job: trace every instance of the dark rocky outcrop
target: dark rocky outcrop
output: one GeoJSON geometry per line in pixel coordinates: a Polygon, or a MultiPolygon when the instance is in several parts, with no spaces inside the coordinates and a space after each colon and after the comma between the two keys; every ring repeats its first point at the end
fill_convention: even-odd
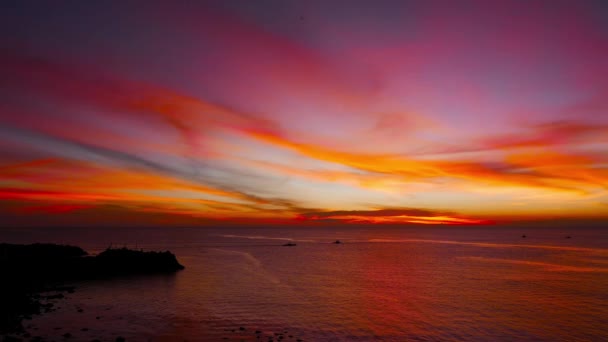
{"type": "Polygon", "coordinates": [[[94,257],[89,255],[80,247],[50,244],[17,245],[11,244],[0,244],[0,304],[0,334],[22,330],[21,320],[35,314],[53,311],[53,300],[60,300],[63,296],[62,292],[72,293],[74,288],[61,285],[67,281],[97,279],[126,275],[175,272],[184,268],[171,252],[148,252],[132,250],[126,248],[114,249],[108,249],[94,257]],[[44,292],[53,292],[52,294],[43,296],[44,292]]]}
{"type": "Polygon", "coordinates": [[[139,274],[162,273],[169,273],[184,269],[184,267],[177,260],[174,254],[168,251],[162,252],[148,252],[132,250],[125,248],[119,249],[108,249],[94,257],[85,257],[74,259],[69,267],[70,273],[78,276],[79,279],[86,278],[104,278],[113,276],[139,274]]]}
{"type": "Polygon", "coordinates": [[[0,244],[0,304],[0,333],[21,330],[21,319],[53,309],[45,302],[56,298],[52,294],[50,299],[40,295],[41,290],[57,290],[54,285],[58,283],[60,275],[54,273],[55,265],[65,265],[67,261],[76,258],[84,257],[87,253],[79,247],[48,244],[16,245],[10,244],[0,244]]]}

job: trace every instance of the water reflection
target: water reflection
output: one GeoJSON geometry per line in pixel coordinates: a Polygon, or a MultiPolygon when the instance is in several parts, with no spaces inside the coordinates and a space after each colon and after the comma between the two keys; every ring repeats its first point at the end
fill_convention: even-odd
{"type": "MultiPolygon", "coordinates": [[[[604,294],[608,284],[607,266],[603,262],[608,250],[602,246],[603,236],[579,231],[576,239],[563,239],[562,235],[531,231],[533,241],[522,248],[516,241],[518,232],[505,232],[484,236],[479,230],[437,231],[379,230],[328,231],[272,230],[259,231],[179,230],[170,234],[151,231],[148,235],[136,233],[138,244],[144,248],[172,249],[187,269],[174,275],[123,278],[82,284],[58,312],[35,318],[31,323],[40,334],[58,338],[69,329],[77,339],[124,336],[131,340],[174,340],[179,337],[190,340],[256,340],[255,330],[269,336],[287,331],[295,338],[318,341],[395,340],[597,340],[607,337],[608,297],[604,294]],[[280,247],[282,238],[298,240],[297,247],[280,247]],[[343,241],[340,245],[332,244],[337,238],[343,241]]],[[[105,246],[102,239],[89,232],[79,237],[84,247],[105,246]]]]}

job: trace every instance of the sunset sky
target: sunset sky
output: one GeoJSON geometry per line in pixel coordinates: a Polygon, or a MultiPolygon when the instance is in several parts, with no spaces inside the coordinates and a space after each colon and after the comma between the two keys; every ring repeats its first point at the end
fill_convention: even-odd
{"type": "Polygon", "coordinates": [[[564,219],[608,221],[608,2],[604,1],[241,1],[162,1],[2,1],[0,8],[0,226],[103,225],[154,225],[411,223],[476,224],[564,219]]]}

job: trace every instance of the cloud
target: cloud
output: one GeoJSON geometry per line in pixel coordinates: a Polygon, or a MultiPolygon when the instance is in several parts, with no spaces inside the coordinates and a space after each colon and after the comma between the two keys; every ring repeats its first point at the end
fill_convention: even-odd
{"type": "Polygon", "coordinates": [[[310,212],[301,214],[302,216],[310,218],[323,218],[332,217],[349,216],[372,217],[410,216],[419,216],[432,217],[437,216],[452,215],[452,213],[445,213],[426,209],[408,208],[398,208],[396,209],[361,210],[356,210],[328,211],[310,212]]]}
{"type": "MultiPolygon", "coordinates": [[[[246,192],[244,187],[237,187],[238,181],[229,182],[217,177],[205,177],[206,171],[195,174],[188,169],[173,165],[160,164],[142,157],[85,144],[68,141],[22,130],[6,128],[21,139],[36,140],[36,145],[45,146],[47,151],[63,158],[37,160],[0,166],[0,176],[8,184],[16,184],[12,187],[0,186],[0,199],[42,202],[47,201],[56,201],[56,205],[66,207],[80,204],[98,206],[103,204],[116,203],[131,205],[133,211],[142,211],[137,207],[147,203],[166,207],[153,210],[176,214],[187,214],[199,217],[238,216],[248,215],[255,216],[270,214],[280,215],[291,212],[298,206],[288,199],[261,196],[246,192]]],[[[236,173],[226,173],[226,177],[250,178],[254,176],[236,173]]],[[[33,204],[25,207],[41,207],[33,204]]]]}
{"type": "MultiPolygon", "coordinates": [[[[155,116],[163,119],[165,123],[179,132],[188,144],[192,143],[193,135],[202,133],[216,125],[238,129],[253,128],[261,130],[274,128],[270,121],[234,110],[226,106],[209,102],[198,98],[169,90],[164,87],[128,80],[90,66],[76,65],[69,66],[24,54],[16,54],[11,51],[4,51],[0,60],[0,67],[3,77],[0,83],[13,92],[26,91],[29,97],[36,96],[46,100],[52,99],[61,101],[65,104],[72,103],[88,104],[98,108],[111,109],[104,114],[110,118],[114,116],[130,116],[144,120],[148,117],[155,116]]],[[[6,107],[0,114],[0,118],[9,121],[22,122],[6,107]]],[[[37,118],[44,121],[44,117],[40,116],[37,118]]],[[[28,120],[29,125],[36,123],[28,120]]]]}
{"type": "MultiPolygon", "coordinates": [[[[207,185],[219,190],[224,194],[230,193],[255,202],[264,201],[258,196],[249,194],[243,190],[247,186],[237,187],[238,181],[228,181],[237,176],[241,181],[246,178],[251,179],[259,176],[241,171],[223,169],[205,162],[197,161],[197,172],[187,167],[187,163],[175,164],[162,163],[137,155],[80,142],[68,140],[5,125],[0,129],[0,136],[18,141],[26,142],[55,155],[65,158],[103,164],[113,164],[119,167],[136,168],[183,180],[194,184],[207,185]]],[[[26,163],[15,167],[31,166],[32,163],[26,163]]],[[[38,161],[32,165],[35,166],[42,162],[38,161]]],[[[72,172],[77,170],[67,171],[72,172]]]]}
{"type": "Polygon", "coordinates": [[[604,143],[608,142],[608,123],[604,124],[597,124],[583,122],[569,121],[561,120],[563,121],[553,121],[521,127],[526,134],[518,133],[520,134],[505,135],[483,139],[479,144],[481,147],[490,150],[501,150],[521,148],[538,148],[549,147],[570,146],[588,143],[604,143]]]}
{"type": "Polygon", "coordinates": [[[306,156],[317,159],[340,164],[364,171],[382,174],[387,174],[409,180],[426,181],[442,178],[460,179],[478,183],[484,183],[496,186],[516,186],[540,188],[562,191],[568,191],[582,194],[586,192],[586,187],[597,187],[597,182],[589,182],[589,177],[596,178],[602,183],[608,182],[608,175],[605,169],[595,170],[589,167],[596,161],[575,155],[561,154],[559,159],[545,158],[546,163],[540,167],[532,163],[525,164],[527,159],[508,158],[503,162],[496,165],[488,163],[463,160],[416,159],[398,155],[366,154],[338,151],[312,144],[295,143],[281,136],[256,133],[251,135],[260,140],[295,151],[306,156]],[[559,173],[555,169],[546,170],[547,166],[560,167],[565,163],[578,165],[579,169],[569,169],[559,173]]]}
{"type": "MultiPolygon", "coordinates": [[[[17,44],[0,46],[0,160],[0,196],[5,201],[28,201],[33,214],[50,214],[53,210],[76,217],[97,212],[134,212],[160,216],[172,214],[218,220],[300,216],[304,221],[439,223],[477,222],[481,212],[505,213],[513,203],[528,203],[540,215],[568,205],[567,211],[586,215],[602,209],[608,187],[608,123],[605,116],[608,90],[607,43],[587,5],[545,7],[540,1],[530,6],[507,2],[456,6],[416,6],[414,11],[389,5],[353,6],[336,18],[337,6],[284,5],[261,11],[234,5],[191,4],[180,6],[153,4],[138,7],[138,16],[119,21],[132,5],[116,5],[98,12],[97,5],[40,12],[36,25],[23,25],[15,15],[6,22],[17,44]],[[305,22],[276,19],[296,9],[312,11],[305,22]],[[68,20],[82,11],[93,13],[88,20],[68,20]],[[99,35],[82,35],[104,22],[99,35]],[[371,10],[378,18],[368,18],[371,10]]],[[[15,7],[15,13],[30,9],[15,7]]]]}
{"type": "Polygon", "coordinates": [[[65,204],[48,204],[50,205],[34,206],[27,206],[22,209],[25,214],[39,213],[60,214],[89,208],[93,207],[91,205],[77,204],[71,204],[73,205],[65,204]]]}
{"type": "Polygon", "coordinates": [[[469,141],[453,142],[448,146],[440,143],[434,144],[426,149],[409,155],[419,157],[431,156],[438,157],[457,157],[469,153],[492,152],[504,152],[508,153],[524,150],[549,149],[554,150],[596,144],[604,144],[608,142],[608,123],[586,121],[582,119],[575,120],[544,121],[537,123],[519,123],[513,129],[517,133],[502,133],[491,135],[485,135],[469,141]]]}
{"type": "Polygon", "coordinates": [[[347,222],[389,223],[387,224],[403,223],[426,224],[473,224],[490,223],[490,221],[464,217],[451,212],[447,212],[427,209],[411,208],[391,208],[387,209],[367,210],[351,210],[323,211],[307,212],[301,213],[298,217],[303,220],[335,220],[347,222]]]}

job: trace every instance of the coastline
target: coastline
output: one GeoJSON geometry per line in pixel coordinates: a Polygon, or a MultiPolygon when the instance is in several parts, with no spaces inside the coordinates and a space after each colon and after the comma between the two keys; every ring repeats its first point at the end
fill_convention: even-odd
{"type": "MultiPolygon", "coordinates": [[[[52,312],[60,308],[58,304],[69,294],[74,293],[76,287],[72,285],[76,282],[86,280],[93,281],[118,277],[154,274],[173,273],[184,269],[172,252],[137,251],[125,248],[115,249],[109,248],[95,256],[90,255],[80,247],[54,244],[32,244],[28,245],[8,244],[0,244],[0,269],[4,278],[0,283],[0,300],[3,304],[0,310],[0,336],[6,341],[19,341],[25,338],[37,341],[44,341],[43,337],[35,336],[24,327],[23,322],[35,316],[52,312]]],[[[65,338],[71,338],[73,333],[67,332],[61,335],[65,338]]],[[[125,340],[117,336],[116,341],[125,340]]],[[[80,307],[77,312],[84,312],[80,307]]]]}
{"type": "MultiPolygon", "coordinates": [[[[564,231],[546,229],[526,230],[527,239],[523,240],[519,228],[488,232],[477,229],[431,229],[419,232],[389,229],[375,231],[371,238],[368,231],[303,231],[296,229],[281,231],[271,229],[250,231],[218,229],[212,230],[188,230],[134,229],[113,235],[102,229],[53,231],[35,238],[39,241],[73,244],[93,253],[101,253],[113,240],[134,248],[141,246],[146,250],[172,250],[187,267],[187,271],[168,274],[123,276],[74,282],[76,291],[59,300],[55,311],[23,321],[28,332],[47,341],[115,341],[120,335],[128,341],[253,341],[256,329],[264,333],[263,341],[286,329],[295,337],[308,341],[401,340],[449,340],[464,336],[481,340],[600,340],[608,335],[604,324],[606,312],[601,300],[606,281],[607,236],[598,230],[580,230],[570,239],[564,239],[564,231]],[[299,246],[290,248],[281,247],[278,238],[293,238],[299,246]],[[570,309],[562,316],[554,316],[554,311],[565,305],[570,309]],[[543,301],[548,296],[561,299],[558,303],[543,301]],[[338,246],[328,243],[338,238],[345,244],[338,246]],[[576,266],[582,268],[556,268],[548,265],[576,266]],[[589,304],[597,303],[596,311],[588,312],[589,304]],[[71,339],[64,339],[64,333],[72,333],[71,339]],[[538,317],[540,324],[528,324],[538,317]]],[[[18,243],[35,242],[14,236],[2,240],[18,243]]],[[[296,341],[286,336],[282,341],[296,341]]]]}

